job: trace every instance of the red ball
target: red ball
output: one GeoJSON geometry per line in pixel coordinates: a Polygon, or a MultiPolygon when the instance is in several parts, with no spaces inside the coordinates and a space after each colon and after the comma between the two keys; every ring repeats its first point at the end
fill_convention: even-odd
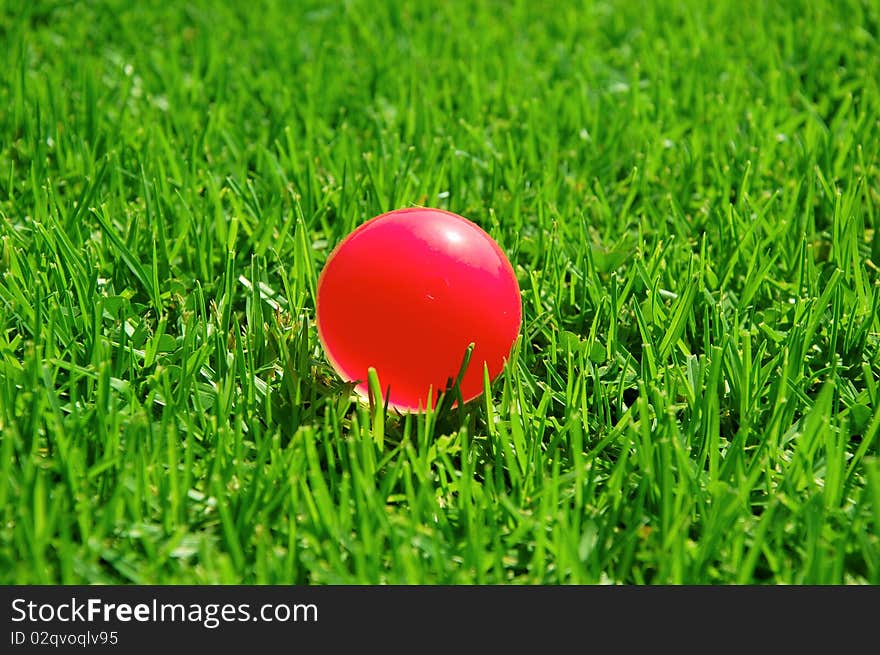
{"type": "Polygon", "coordinates": [[[460,386],[465,403],[483,393],[483,362],[492,380],[501,372],[521,326],[521,301],[519,285],[510,262],[496,242],[476,224],[451,212],[427,208],[408,208],[389,212],[369,220],[351,233],[331,253],[318,281],[316,314],[319,337],[333,367],[346,381],[357,381],[356,391],[366,396],[368,368],[374,367],[389,405],[400,410],[422,410],[435,405],[438,395],[459,372],[467,347],[473,342],[475,347],[460,386]]]}

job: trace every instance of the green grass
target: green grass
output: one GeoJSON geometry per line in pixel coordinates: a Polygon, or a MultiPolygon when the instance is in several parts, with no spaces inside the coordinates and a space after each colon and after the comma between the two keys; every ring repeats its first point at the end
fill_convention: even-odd
{"type": "Polygon", "coordinates": [[[880,583],[880,83],[880,6],[869,1],[738,2],[249,2],[6,2],[0,11],[0,583],[880,583]],[[522,288],[524,326],[508,367],[486,396],[464,408],[399,418],[358,404],[332,372],[316,337],[314,306],[316,278],[331,248],[359,223],[383,211],[410,205],[439,206],[469,217],[487,229],[511,257],[522,288]]]}

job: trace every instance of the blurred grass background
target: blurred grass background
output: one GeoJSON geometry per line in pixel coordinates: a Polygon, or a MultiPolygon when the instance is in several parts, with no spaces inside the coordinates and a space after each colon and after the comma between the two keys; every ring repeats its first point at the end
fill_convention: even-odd
{"type": "Polygon", "coordinates": [[[870,2],[279,2],[0,2],[0,361],[0,583],[878,583],[880,506],[880,362],[878,93],[880,7],[870,2]],[[467,216],[489,231],[513,261],[523,293],[524,326],[508,369],[488,396],[461,410],[402,417],[360,407],[326,363],[314,327],[315,281],[329,250],[355,226],[384,210],[413,205],[438,206],[467,216]]]}

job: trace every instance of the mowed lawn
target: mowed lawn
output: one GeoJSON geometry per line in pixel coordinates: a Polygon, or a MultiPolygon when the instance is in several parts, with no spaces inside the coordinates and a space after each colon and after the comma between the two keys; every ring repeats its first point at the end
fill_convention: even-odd
{"type": "Polygon", "coordinates": [[[0,583],[762,583],[880,583],[880,5],[871,1],[407,2],[10,1],[0,14],[0,583]],[[446,208],[481,224],[509,254],[522,290],[523,326],[506,371],[477,402],[424,415],[401,415],[359,403],[329,365],[314,328],[316,279],[332,247],[360,223],[386,210],[416,205],[446,208]]]}

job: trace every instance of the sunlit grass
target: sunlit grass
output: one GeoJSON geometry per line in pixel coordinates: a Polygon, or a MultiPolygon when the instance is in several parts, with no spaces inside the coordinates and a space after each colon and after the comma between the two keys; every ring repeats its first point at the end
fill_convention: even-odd
{"type": "Polygon", "coordinates": [[[880,200],[880,9],[871,2],[388,2],[113,2],[0,4],[0,336],[0,583],[880,583],[880,238],[876,233],[880,200]],[[424,415],[398,416],[357,403],[326,362],[314,325],[315,280],[331,248],[359,223],[386,210],[413,205],[445,207],[480,223],[510,255],[523,292],[524,324],[506,372],[477,402],[424,415]]]}

